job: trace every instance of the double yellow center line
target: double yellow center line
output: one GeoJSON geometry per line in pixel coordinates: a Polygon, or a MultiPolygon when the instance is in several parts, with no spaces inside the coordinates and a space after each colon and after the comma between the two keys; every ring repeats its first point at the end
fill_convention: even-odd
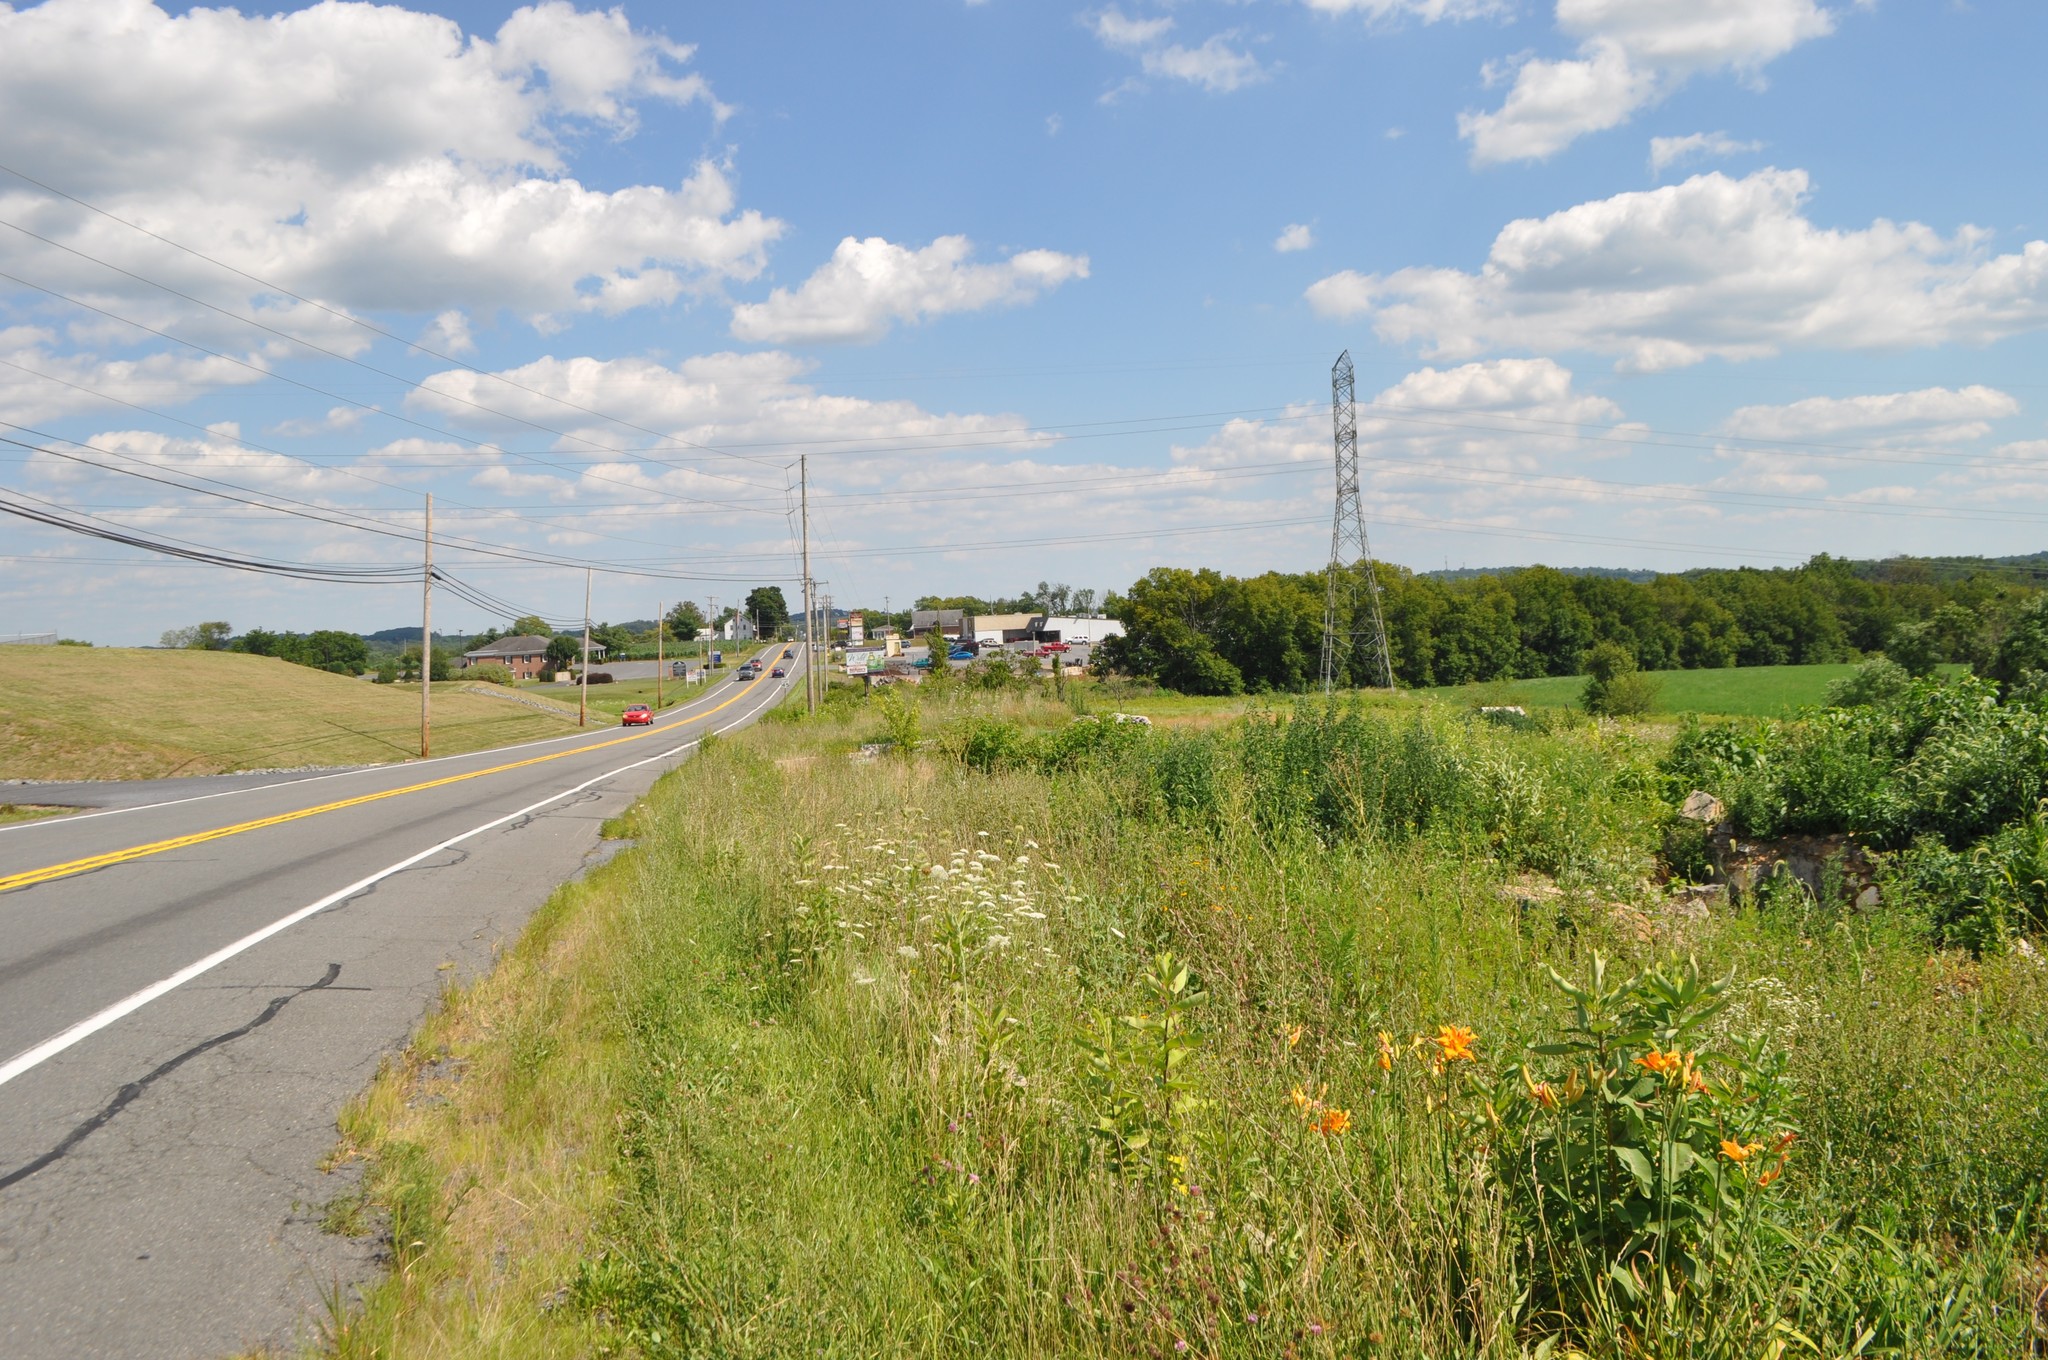
{"type": "MultiPolygon", "coordinates": [[[[103,853],[0,877],[0,894],[160,854],[337,811],[553,761],[659,735],[652,726],[646,731],[469,772],[293,811],[103,853]]],[[[687,722],[707,718],[747,696],[762,680],[758,677],[729,698],[687,722]]]]}

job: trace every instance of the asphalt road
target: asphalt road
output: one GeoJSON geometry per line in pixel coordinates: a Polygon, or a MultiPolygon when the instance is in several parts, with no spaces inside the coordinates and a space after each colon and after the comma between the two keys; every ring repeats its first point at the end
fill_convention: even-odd
{"type": "Polygon", "coordinates": [[[324,1295],[375,1272],[372,1246],[321,1233],[321,1208],[350,1184],[317,1168],[335,1144],[337,1111],[408,1037],[449,978],[476,975],[552,890],[601,854],[599,823],[623,810],[706,733],[748,724],[779,701],[801,670],[789,679],[715,683],[647,728],[614,728],[454,758],[306,777],[176,781],[140,804],[127,784],[106,811],[0,828],[0,1063],[0,1355],[10,1360],[87,1357],[212,1357],[294,1342],[316,1325],[324,1295]]]}

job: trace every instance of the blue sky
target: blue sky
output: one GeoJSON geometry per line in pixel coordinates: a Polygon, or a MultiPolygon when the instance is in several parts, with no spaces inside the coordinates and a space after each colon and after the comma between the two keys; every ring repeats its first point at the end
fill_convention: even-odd
{"type": "MultiPolygon", "coordinates": [[[[1784,565],[1816,553],[2007,553],[2048,547],[2048,216],[2037,166],[2048,12],[2032,5],[1780,0],[1201,0],[1064,7],[1008,0],[826,5],[159,7],[133,0],[0,5],[0,163],[113,217],[0,173],[0,436],[0,498],[233,553],[361,571],[413,561],[422,493],[435,493],[442,565],[479,591],[564,621],[581,615],[582,562],[599,564],[595,614],[636,618],[679,596],[730,601],[755,581],[794,584],[790,464],[811,453],[815,573],[839,603],[1014,590],[1044,579],[1118,589],[1155,564],[1312,570],[1328,553],[1330,361],[1354,354],[1374,546],[1402,564],[1784,565]]],[[[11,518],[0,520],[0,627],[135,643],[202,616],[271,627],[393,627],[415,614],[415,587],[283,580],[179,562],[11,518]]],[[[454,629],[502,620],[451,594],[436,619],[454,629]]]]}

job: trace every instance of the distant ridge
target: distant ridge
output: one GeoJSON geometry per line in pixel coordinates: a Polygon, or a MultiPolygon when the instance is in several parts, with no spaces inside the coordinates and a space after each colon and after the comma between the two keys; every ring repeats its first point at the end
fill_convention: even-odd
{"type": "MultiPolygon", "coordinates": [[[[1651,569],[1611,568],[1607,567],[1547,567],[1565,576],[1623,579],[1640,584],[1652,581],[1663,574],[1651,569]]],[[[1530,570],[1532,565],[1506,567],[1442,569],[1415,573],[1420,578],[1443,581],[1458,581],[1530,570]]]]}

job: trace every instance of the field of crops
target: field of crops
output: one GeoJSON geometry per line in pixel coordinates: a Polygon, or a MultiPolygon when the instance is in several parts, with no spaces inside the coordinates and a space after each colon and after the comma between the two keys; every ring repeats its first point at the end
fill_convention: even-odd
{"type": "MultiPolygon", "coordinates": [[[[1647,673],[1658,687],[1652,712],[1667,714],[1694,713],[1775,717],[1826,701],[1828,686],[1850,676],[1857,667],[1848,663],[1660,671],[1647,673]]],[[[1587,683],[1584,676],[1539,678],[1450,687],[1427,692],[1456,702],[1555,707],[1578,706],[1587,683]]]]}
{"type": "Polygon", "coordinates": [[[2024,707],[1932,684],[1814,729],[1606,727],[1574,719],[1511,730],[1445,706],[1383,711],[1316,704],[1171,731],[1016,695],[888,696],[716,742],[631,819],[638,847],[557,899],[498,973],[457,998],[347,1117],[348,1150],[373,1168],[348,1223],[387,1214],[400,1268],[337,1337],[338,1354],[1583,1356],[2021,1356],[2048,1343],[2039,1189],[2048,1178],[2048,980],[2035,943],[2048,917],[2031,888],[1934,879],[1938,859],[2025,829],[2031,810],[1983,803],[1977,823],[1908,806],[1950,789],[2044,778],[2024,707]],[[1731,818],[1791,817],[1816,835],[1898,788],[1881,906],[1858,905],[1853,881],[1768,878],[1737,909],[1672,890],[1702,849],[1675,805],[1700,780],[1735,805],[1731,818]]]}

